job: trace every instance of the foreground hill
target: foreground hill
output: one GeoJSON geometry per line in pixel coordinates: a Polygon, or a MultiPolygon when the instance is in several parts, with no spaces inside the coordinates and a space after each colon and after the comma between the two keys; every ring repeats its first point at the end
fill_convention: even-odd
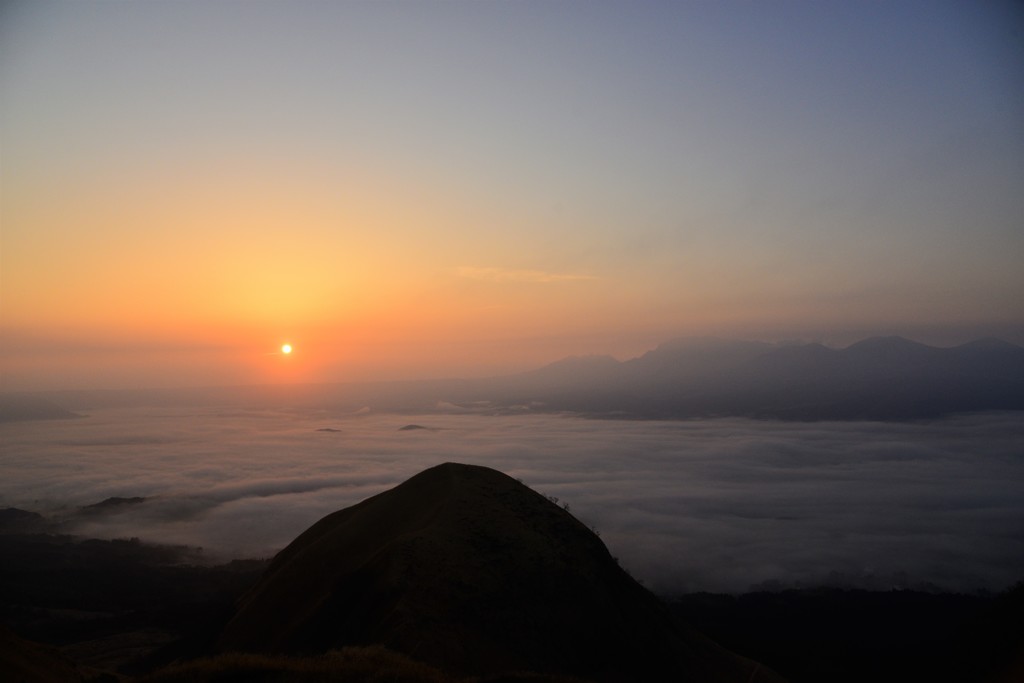
{"type": "MultiPolygon", "coordinates": [[[[196,549],[149,545],[134,540],[105,541],[52,534],[53,521],[26,511],[8,510],[12,523],[0,532],[0,623],[18,634],[0,633],[0,681],[35,681],[172,683],[271,682],[295,681],[359,683],[580,683],[579,677],[493,676],[462,678],[377,645],[345,647],[312,657],[268,654],[213,654],[212,644],[236,610],[239,598],[255,584],[268,565],[260,560],[213,566],[194,565],[196,549]]],[[[998,596],[813,588],[737,596],[698,594],[670,598],[669,609],[678,617],[732,650],[757,658],[795,683],[830,683],[930,681],[934,683],[1007,683],[1024,680],[1023,583],[998,596]]],[[[762,669],[753,680],[765,680],[762,669]]]]}
{"type": "Polygon", "coordinates": [[[395,488],[323,518],[275,557],[262,580],[249,592],[223,633],[218,647],[223,651],[311,654],[352,645],[378,644],[458,675],[527,671],[548,675],[569,675],[596,681],[777,681],[774,673],[676,625],[664,605],[620,569],[598,538],[565,510],[507,476],[487,468],[449,463],[428,469],[395,488]]]}

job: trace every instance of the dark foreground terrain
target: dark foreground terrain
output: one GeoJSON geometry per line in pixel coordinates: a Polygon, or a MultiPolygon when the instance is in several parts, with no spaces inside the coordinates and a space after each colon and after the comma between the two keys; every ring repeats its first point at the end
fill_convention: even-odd
{"type": "Polygon", "coordinates": [[[739,596],[696,594],[659,602],[606,559],[603,545],[561,508],[491,469],[443,465],[316,524],[270,562],[254,560],[207,567],[195,549],[151,546],[136,540],[98,541],[51,533],[38,517],[8,512],[0,552],[0,680],[51,681],[613,681],[636,680],[747,681],[973,681],[997,683],[1024,680],[1024,586],[995,596],[825,589],[755,593],[739,596]]]}
{"type": "Polygon", "coordinates": [[[1024,583],[998,596],[936,594],[902,590],[885,592],[825,588],[744,594],[740,596],[696,594],[681,597],[669,602],[674,613],[724,645],[771,666],[794,682],[828,681],[838,683],[860,681],[999,682],[1024,681],[1024,583]]]}

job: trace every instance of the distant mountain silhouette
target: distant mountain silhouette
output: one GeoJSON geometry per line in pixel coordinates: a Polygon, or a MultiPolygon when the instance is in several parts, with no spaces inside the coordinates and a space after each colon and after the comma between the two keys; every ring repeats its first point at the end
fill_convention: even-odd
{"type": "Polygon", "coordinates": [[[81,416],[64,408],[49,400],[41,397],[24,394],[0,394],[0,422],[64,419],[76,418],[81,416]]]}
{"type": "Polygon", "coordinates": [[[781,681],[773,672],[730,652],[673,621],[665,606],[621,569],[595,534],[553,502],[500,472],[482,467],[449,463],[422,472],[397,487],[321,519],[276,556],[261,581],[246,596],[220,638],[221,651],[310,654],[351,645],[379,644],[460,676],[529,671],[545,675],[575,676],[594,681],[781,681]]]}
{"type": "Polygon", "coordinates": [[[146,501],[146,497],[118,497],[109,497],[100,502],[88,505],[82,507],[83,510],[102,510],[116,508],[123,508],[124,506],[137,505],[146,501]]]}
{"type": "Polygon", "coordinates": [[[682,381],[714,377],[741,363],[773,350],[773,346],[767,343],[720,339],[711,337],[677,339],[661,345],[637,358],[626,361],[622,364],[627,374],[637,378],[657,381],[661,383],[682,381]]]}
{"type": "Polygon", "coordinates": [[[47,523],[43,516],[35,512],[11,507],[0,509],[0,533],[34,533],[39,531],[45,529],[47,523]]]}
{"type": "Polygon", "coordinates": [[[148,500],[144,497],[109,497],[100,502],[80,507],[79,513],[86,516],[107,514],[117,512],[123,512],[141,504],[148,500]]]}
{"type": "Polygon", "coordinates": [[[898,337],[874,337],[837,351],[818,344],[778,346],[768,344],[714,339],[679,340],[665,344],[637,358],[625,361],[568,359],[516,377],[476,387],[475,399],[487,393],[501,405],[517,404],[610,417],[665,418],[724,416],[805,420],[832,419],[864,419],[897,420],[936,417],[960,412],[1024,409],[1024,348],[990,338],[951,348],[937,348],[898,337]]]}

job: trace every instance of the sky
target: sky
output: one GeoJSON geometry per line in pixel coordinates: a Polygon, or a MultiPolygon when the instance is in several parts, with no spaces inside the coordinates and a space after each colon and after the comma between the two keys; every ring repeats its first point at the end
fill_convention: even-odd
{"type": "Polygon", "coordinates": [[[392,2],[242,1],[62,2],[35,0],[0,4],[0,390],[272,383],[487,375],[529,369],[570,354],[636,355],[672,337],[711,335],[765,340],[800,339],[842,344],[876,334],[898,334],[945,346],[991,335],[1024,344],[1024,9],[1012,2],[392,2]]]}
{"type": "Polygon", "coordinates": [[[755,587],[844,586],[888,591],[895,587],[953,591],[1002,590],[1020,580],[1024,565],[1023,422],[1013,413],[960,416],[933,423],[788,423],[738,419],[671,421],[611,421],[538,415],[495,417],[468,415],[342,415],[322,413],[136,406],[93,410],[89,419],[4,424],[6,475],[0,482],[0,506],[33,510],[66,523],[63,532],[98,538],[130,538],[200,547],[210,563],[238,557],[270,557],[322,517],[396,485],[424,469],[449,460],[493,467],[565,505],[583,523],[596,529],[609,550],[633,576],[660,595],[703,590],[745,592],[755,587]],[[113,497],[146,497],[144,503],[83,515],[79,508],[113,497]],[[402,431],[408,419],[429,429],[402,431]]]}

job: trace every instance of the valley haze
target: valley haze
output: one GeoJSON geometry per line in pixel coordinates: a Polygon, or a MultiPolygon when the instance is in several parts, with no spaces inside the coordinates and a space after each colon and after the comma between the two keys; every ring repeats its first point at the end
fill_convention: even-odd
{"type": "Polygon", "coordinates": [[[43,512],[73,534],[200,546],[208,561],[272,555],[316,519],[395,485],[422,469],[450,460],[492,466],[571,506],[574,515],[595,529],[633,575],[661,594],[821,585],[996,592],[1019,580],[1024,553],[1024,418],[1020,408],[1023,349],[990,339],[943,350],[898,338],[875,338],[837,351],[814,345],[778,345],[718,340],[676,340],[628,362],[596,357],[567,359],[530,373],[486,380],[133,392],[64,392],[44,395],[81,417],[2,423],[4,476],[0,505],[43,512]],[[776,386],[786,396],[817,397],[817,413],[763,411],[762,406],[783,406],[766,391],[776,386]],[[712,386],[733,387],[736,394],[713,393],[714,409],[661,417],[658,411],[688,408],[712,386]],[[81,508],[113,497],[143,499],[86,513],[81,508]],[[617,399],[626,410],[587,411],[597,400],[605,409],[617,399]],[[825,397],[844,396],[822,412],[825,397]],[[755,376],[759,393],[744,395],[755,376]],[[722,405],[743,408],[722,415],[722,405]],[[987,410],[951,411],[959,405],[987,410]],[[593,419],[598,415],[645,419],[593,419]]]}

